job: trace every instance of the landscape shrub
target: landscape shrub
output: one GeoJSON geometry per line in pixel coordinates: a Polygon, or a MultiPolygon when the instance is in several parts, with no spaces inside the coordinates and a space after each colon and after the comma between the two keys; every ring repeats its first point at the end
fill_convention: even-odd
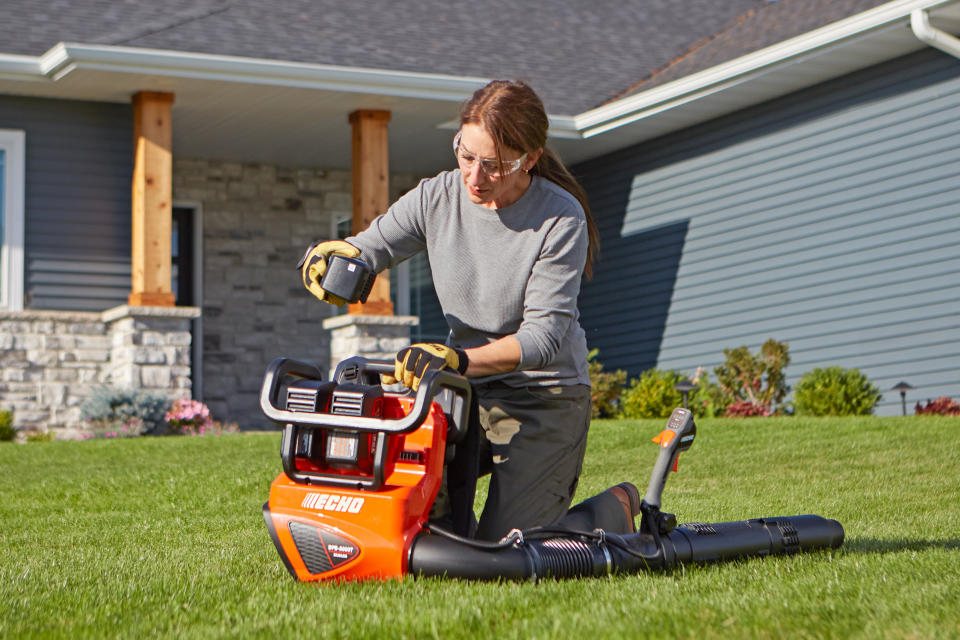
{"type": "Polygon", "coordinates": [[[684,376],[674,371],[663,371],[655,368],[644,371],[639,377],[632,380],[629,387],[622,392],[620,400],[621,418],[669,418],[674,408],[682,405],[682,395],[674,387],[684,376]]]}
{"type": "Polygon", "coordinates": [[[764,407],[749,401],[738,401],[726,407],[723,417],[767,417],[771,415],[770,411],[764,407]]]}
{"type": "Polygon", "coordinates": [[[187,398],[180,398],[175,401],[170,411],[164,413],[167,427],[171,433],[189,435],[202,435],[215,427],[209,408],[201,402],[187,398]]]}
{"type": "Polygon", "coordinates": [[[758,407],[760,412],[752,415],[771,415],[780,409],[780,405],[790,389],[785,383],[784,370],[789,363],[788,344],[770,338],[763,344],[758,355],[751,354],[748,347],[744,346],[734,349],[724,349],[725,363],[714,369],[724,400],[728,406],[724,415],[730,415],[731,406],[738,405],[737,411],[742,410],[741,403],[747,402],[758,407]]]}
{"type": "Polygon", "coordinates": [[[16,431],[13,425],[13,413],[8,410],[0,410],[0,442],[5,442],[13,441],[16,436],[16,431]]]}
{"type": "MultiPolygon", "coordinates": [[[[673,410],[683,404],[682,393],[673,387],[685,379],[684,374],[671,370],[661,370],[654,368],[643,372],[640,377],[631,380],[628,388],[622,391],[619,404],[620,410],[618,417],[625,418],[668,418],[673,410]]],[[[726,404],[719,386],[710,382],[708,373],[700,366],[691,381],[697,387],[688,393],[688,407],[696,417],[715,417],[723,415],[726,404]]]]}
{"type": "Polygon", "coordinates": [[[829,416],[870,415],[882,396],[878,388],[868,380],[866,376],[856,369],[847,369],[837,366],[823,368],[816,368],[802,376],[795,389],[793,403],[798,416],[829,416]]]}
{"type": "Polygon", "coordinates": [[[960,415],[960,403],[947,397],[942,397],[934,400],[928,399],[926,405],[922,405],[918,402],[915,407],[915,415],[921,415],[927,414],[930,415],[960,415]]]}
{"type": "Polygon", "coordinates": [[[171,402],[166,397],[138,390],[119,389],[111,387],[101,387],[96,389],[81,406],[81,415],[91,426],[96,435],[108,437],[130,437],[142,435],[157,435],[166,432],[165,413],[171,402]]]}
{"type": "Polygon", "coordinates": [[[588,372],[590,377],[592,390],[592,418],[608,418],[616,416],[619,410],[619,400],[627,379],[627,371],[619,370],[611,372],[604,371],[601,363],[597,360],[598,350],[593,348],[588,354],[588,372]]]}

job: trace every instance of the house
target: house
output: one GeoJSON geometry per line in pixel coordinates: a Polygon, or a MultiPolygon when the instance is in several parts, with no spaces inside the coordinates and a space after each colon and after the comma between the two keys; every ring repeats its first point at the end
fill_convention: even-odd
{"type": "MultiPolygon", "coordinates": [[[[20,428],[76,428],[81,401],[97,384],[130,385],[203,399],[221,420],[262,424],[257,397],[265,365],[280,354],[321,363],[350,348],[336,342],[372,316],[318,305],[299,285],[294,266],[311,240],[344,235],[424,177],[452,166],[449,147],[459,103],[494,76],[525,79],[542,95],[551,117],[551,142],[586,187],[602,232],[601,260],[581,296],[582,322],[604,365],[637,373],[652,366],[691,372],[722,363],[724,347],[757,346],[770,337],[790,343],[789,383],[816,366],[859,368],[886,392],[877,414],[900,413],[900,396],[887,390],[902,379],[917,387],[909,401],[960,392],[960,125],[960,3],[956,0],[709,0],[590,3],[548,0],[532,8],[493,1],[481,9],[433,0],[412,3],[285,0],[269,6],[247,0],[203,0],[144,3],[80,0],[61,6],[6,2],[0,30],[0,160],[3,203],[0,291],[0,404],[14,407],[20,428]]],[[[391,272],[391,287],[377,293],[384,310],[364,340],[384,352],[406,339],[438,338],[444,330],[422,258],[391,272]]]]}

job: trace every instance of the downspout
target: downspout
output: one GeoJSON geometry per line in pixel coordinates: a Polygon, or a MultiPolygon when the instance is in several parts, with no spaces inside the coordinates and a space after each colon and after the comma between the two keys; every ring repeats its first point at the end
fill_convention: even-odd
{"type": "Polygon", "coordinates": [[[921,9],[911,11],[911,28],[916,37],[925,44],[938,49],[956,58],[960,58],[960,39],[944,31],[931,26],[928,13],[921,9]]]}

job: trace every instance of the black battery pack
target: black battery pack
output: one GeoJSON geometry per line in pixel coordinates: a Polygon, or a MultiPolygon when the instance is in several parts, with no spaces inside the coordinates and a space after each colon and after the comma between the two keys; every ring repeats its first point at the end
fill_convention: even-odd
{"type": "Polygon", "coordinates": [[[319,286],[325,291],[341,298],[350,303],[366,302],[375,280],[376,276],[363,260],[334,254],[330,258],[319,286]]]}

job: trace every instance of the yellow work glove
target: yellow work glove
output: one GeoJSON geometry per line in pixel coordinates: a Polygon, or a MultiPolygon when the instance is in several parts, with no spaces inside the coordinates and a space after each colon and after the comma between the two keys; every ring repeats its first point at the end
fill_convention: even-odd
{"type": "Polygon", "coordinates": [[[400,381],[404,386],[416,391],[424,374],[430,369],[450,369],[456,371],[462,375],[467,371],[468,359],[465,351],[444,345],[432,343],[412,344],[398,352],[395,359],[395,368],[393,377],[383,373],[382,379],[385,384],[395,384],[400,381]]]}
{"type": "Polygon", "coordinates": [[[354,258],[360,256],[360,250],[345,241],[334,240],[314,244],[309,248],[296,267],[301,270],[304,287],[320,300],[342,307],[347,301],[325,291],[319,285],[326,268],[329,257],[334,254],[354,258]]]}

